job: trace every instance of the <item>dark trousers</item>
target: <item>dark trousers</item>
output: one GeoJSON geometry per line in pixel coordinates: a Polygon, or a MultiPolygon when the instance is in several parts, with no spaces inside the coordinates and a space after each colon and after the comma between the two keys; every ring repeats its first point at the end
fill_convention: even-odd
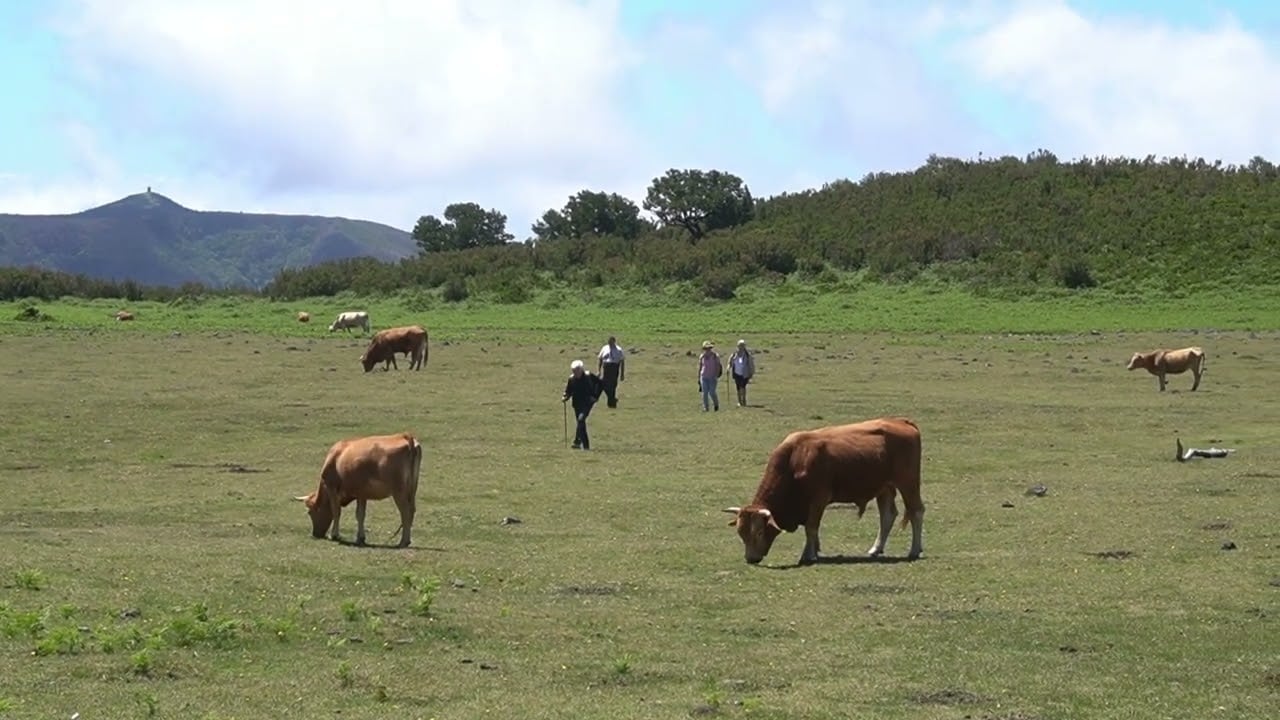
{"type": "Polygon", "coordinates": [[[588,449],[590,445],[586,423],[592,406],[588,405],[584,408],[574,408],[576,420],[576,426],[575,437],[573,447],[577,448],[588,449]]]}
{"type": "Polygon", "coordinates": [[[602,387],[607,397],[607,405],[612,408],[617,407],[617,389],[620,373],[620,363],[603,363],[602,387]]]}

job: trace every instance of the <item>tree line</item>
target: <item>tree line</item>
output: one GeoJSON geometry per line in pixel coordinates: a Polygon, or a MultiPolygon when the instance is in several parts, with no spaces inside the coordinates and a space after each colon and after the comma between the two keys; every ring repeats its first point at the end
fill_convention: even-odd
{"type": "MultiPolygon", "coordinates": [[[[655,289],[683,281],[708,298],[730,298],[746,281],[832,280],[838,271],[863,270],[871,279],[903,283],[925,274],[978,288],[1027,289],[1050,287],[1168,290],[1205,285],[1275,284],[1280,254],[1273,251],[1280,233],[1280,171],[1260,156],[1241,166],[1184,158],[1084,158],[1067,162],[1042,149],[1023,158],[1009,156],[971,160],[932,156],[917,170],[869,174],[858,181],[840,180],[800,192],[755,199],[741,177],[719,170],[673,169],[653,180],[641,205],[617,194],[584,189],[535,221],[530,239],[514,243],[504,213],[467,202],[448,205],[439,217],[425,214],[413,228],[420,255],[397,262],[351,259],[280,271],[259,293],[277,300],[342,293],[381,294],[408,288],[428,289],[451,301],[479,295],[505,302],[522,302],[538,287],[556,283],[585,288],[606,284],[655,289]]],[[[8,289],[8,276],[0,274],[0,297],[25,297],[8,289]]]]}

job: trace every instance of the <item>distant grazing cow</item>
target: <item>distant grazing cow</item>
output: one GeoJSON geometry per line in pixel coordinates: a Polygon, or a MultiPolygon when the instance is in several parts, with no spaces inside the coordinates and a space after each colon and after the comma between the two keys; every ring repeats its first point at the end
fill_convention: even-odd
{"type": "Polygon", "coordinates": [[[1160,392],[1166,390],[1166,375],[1175,375],[1190,370],[1194,376],[1192,391],[1198,389],[1205,366],[1206,356],[1201,347],[1195,346],[1174,350],[1163,349],[1145,353],[1135,352],[1126,368],[1131,371],[1138,368],[1146,369],[1150,374],[1157,376],[1160,392]]]}
{"type": "Polygon", "coordinates": [[[120,310],[115,315],[115,319],[122,322],[125,321],[130,321],[134,320],[134,314],[128,311],[120,310]]]}
{"type": "Polygon", "coordinates": [[[297,321],[301,323],[309,323],[311,317],[309,313],[305,312],[297,312],[297,321]]]}
{"type": "Polygon", "coordinates": [[[912,522],[912,542],[907,558],[915,559],[922,553],[922,521],[925,508],[921,496],[921,437],[918,427],[906,418],[878,418],[857,423],[790,433],[771,453],[753,501],[745,506],[725,509],[737,516],[732,522],[744,544],[746,562],[756,564],[766,556],[774,540],[782,531],[793,532],[799,525],[805,526],[806,542],[798,564],[805,565],[817,562],[820,547],[818,530],[826,507],[833,503],[856,503],[861,518],[869,501],[875,499],[879,512],[879,534],[867,554],[874,557],[882,553],[898,512],[894,496],[901,492],[907,511],[903,523],[912,522]]]}
{"type": "Polygon", "coordinates": [[[420,370],[427,361],[428,355],[428,335],[426,330],[420,326],[415,325],[387,329],[380,331],[372,337],[369,345],[360,359],[365,371],[369,372],[379,362],[384,363],[384,371],[394,366],[398,369],[395,356],[399,352],[411,357],[411,369],[420,370]]]}
{"type": "Polygon", "coordinates": [[[313,523],[312,536],[322,539],[331,528],[330,538],[340,540],[339,523],[342,508],[355,501],[357,524],[356,545],[364,545],[366,540],[365,520],[367,502],[392,497],[401,516],[399,547],[409,547],[416,506],[416,499],[422,456],[422,446],[414,436],[408,433],[359,437],[341,440],[332,445],[323,463],[317,488],[312,494],[295,498],[305,503],[313,523]]]}
{"type": "Polygon", "coordinates": [[[368,313],[364,311],[349,311],[340,313],[335,321],[329,327],[330,332],[340,329],[349,331],[351,328],[360,327],[367,333],[370,331],[370,321],[368,313]]]}

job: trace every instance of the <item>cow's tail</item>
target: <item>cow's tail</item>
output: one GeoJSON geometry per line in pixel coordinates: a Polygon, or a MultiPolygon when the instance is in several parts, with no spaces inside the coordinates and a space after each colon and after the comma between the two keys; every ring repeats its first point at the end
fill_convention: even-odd
{"type": "Polygon", "coordinates": [[[429,351],[429,332],[424,329],[422,344],[422,365],[426,365],[428,361],[429,351]]]}

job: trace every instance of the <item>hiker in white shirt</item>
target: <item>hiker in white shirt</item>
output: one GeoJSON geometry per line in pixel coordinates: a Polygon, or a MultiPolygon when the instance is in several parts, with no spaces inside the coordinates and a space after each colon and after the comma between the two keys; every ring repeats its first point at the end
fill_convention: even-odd
{"type": "Polygon", "coordinates": [[[736,385],[738,398],[738,407],[747,407],[746,389],[755,372],[754,358],[748,350],[744,339],[739,339],[735,353],[730,358],[731,374],[736,385]]]}
{"type": "Polygon", "coordinates": [[[616,337],[610,336],[607,342],[598,353],[598,375],[602,378],[604,391],[607,396],[607,407],[612,408],[617,408],[617,385],[625,379],[625,352],[617,345],[616,337]]]}

